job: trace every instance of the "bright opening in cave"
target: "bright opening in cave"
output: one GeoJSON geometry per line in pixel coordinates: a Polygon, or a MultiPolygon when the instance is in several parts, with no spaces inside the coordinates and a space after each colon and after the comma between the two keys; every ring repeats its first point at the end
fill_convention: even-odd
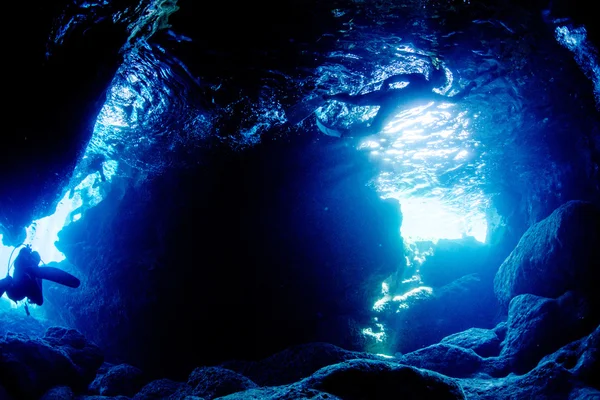
{"type": "MultiPolygon", "coordinates": [[[[58,233],[67,225],[80,219],[84,211],[98,204],[103,198],[101,190],[96,183],[100,178],[100,174],[96,172],[88,175],[76,186],[67,192],[58,203],[54,213],[41,219],[36,220],[26,228],[26,238],[22,245],[29,245],[40,254],[42,261],[46,263],[63,261],[66,257],[54,246],[58,239],[58,233]]],[[[9,267],[14,261],[20,249],[3,245],[1,241],[2,237],[0,233],[0,277],[4,277],[7,273],[9,267]]],[[[105,178],[110,181],[114,169],[104,168],[105,178]]]]}
{"type": "Polygon", "coordinates": [[[469,125],[470,120],[468,112],[456,110],[454,105],[433,102],[428,105],[407,110],[398,114],[384,129],[378,138],[365,140],[359,148],[369,150],[374,159],[381,163],[381,172],[374,183],[382,198],[393,198],[399,201],[403,214],[402,237],[409,241],[431,241],[435,243],[440,239],[459,239],[466,236],[471,236],[484,244],[486,240],[487,224],[485,212],[487,201],[481,187],[485,179],[482,172],[483,166],[481,144],[472,137],[469,125]]]}

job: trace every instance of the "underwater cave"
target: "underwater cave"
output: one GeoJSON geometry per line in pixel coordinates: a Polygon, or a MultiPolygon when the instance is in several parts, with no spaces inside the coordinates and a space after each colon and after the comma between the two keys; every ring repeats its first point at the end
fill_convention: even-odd
{"type": "Polygon", "coordinates": [[[14,2],[6,6],[5,74],[8,78],[5,119],[14,121],[1,137],[0,200],[0,399],[380,399],[600,399],[600,296],[600,96],[599,35],[592,3],[560,0],[376,0],[294,0],[287,2],[205,3],[192,0],[48,1],[14,2]]]}

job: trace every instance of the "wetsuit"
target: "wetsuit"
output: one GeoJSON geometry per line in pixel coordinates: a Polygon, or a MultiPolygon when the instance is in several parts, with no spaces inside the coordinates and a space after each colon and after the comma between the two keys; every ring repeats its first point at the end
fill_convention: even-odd
{"type": "Polygon", "coordinates": [[[14,271],[12,277],[8,276],[0,281],[0,296],[5,292],[10,299],[16,302],[22,300],[26,297],[33,303],[39,305],[43,305],[42,284],[42,279],[38,278],[39,265],[40,261],[40,255],[35,251],[31,251],[31,247],[24,247],[20,252],[14,263],[14,271]]]}

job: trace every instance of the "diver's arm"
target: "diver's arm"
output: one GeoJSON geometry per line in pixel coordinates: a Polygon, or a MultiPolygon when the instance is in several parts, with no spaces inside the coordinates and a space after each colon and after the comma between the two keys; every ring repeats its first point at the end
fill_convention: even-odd
{"type": "Polygon", "coordinates": [[[371,106],[380,105],[381,101],[381,96],[378,90],[364,94],[358,95],[351,95],[347,93],[342,93],[331,95],[327,95],[321,96],[325,100],[334,100],[349,104],[360,106],[371,106]]]}
{"type": "Polygon", "coordinates": [[[401,74],[392,76],[385,79],[382,85],[382,90],[388,90],[389,86],[395,83],[403,82],[407,82],[411,84],[414,83],[420,83],[427,82],[425,75],[418,73],[412,73],[410,74],[401,74]]]}

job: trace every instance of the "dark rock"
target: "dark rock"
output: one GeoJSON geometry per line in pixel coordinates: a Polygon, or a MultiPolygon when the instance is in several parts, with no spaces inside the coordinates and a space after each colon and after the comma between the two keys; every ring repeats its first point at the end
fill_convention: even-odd
{"type": "Polygon", "coordinates": [[[81,375],[88,382],[93,381],[99,368],[103,365],[104,357],[102,351],[98,346],[87,341],[83,335],[77,330],[58,327],[50,327],[46,332],[42,339],[54,346],[60,348],[64,351],[80,370],[81,375]]]}
{"type": "Polygon", "coordinates": [[[97,371],[96,375],[94,379],[90,385],[88,386],[88,390],[93,394],[99,394],[100,392],[101,383],[102,379],[107,372],[115,365],[113,364],[104,362],[97,371]]]}
{"type": "Polygon", "coordinates": [[[554,400],[569,399],[572,391],[579,385],[570,372],[556,363],[550,362],[542,363],[525,375],[517,375],[511,374],[504,378],[490,379],[473,379],[461,380],[461,385],[467,397],[480,400],[518,399],[554,400]]]}
{"type": "Polygon", "coordinates": [[[160,379],[147,383],[133,398],[133,400],[159,400],[172,398],[171,396],[176,394],[177,395],[172,397],[182,398],[192,394],[192,388],[187,385],[186,383],[173,381],[168,379],[160,379]]]}
{"type": "Polygon", "coordinates": [[[303,386],[332,394],[346,400],[363,399],[388,399],[392,397],[400,398],[461,399],[465,398],[461,388],[455,381],[440,374],[386,361],[364,360],[352,360],[326,367],[300,382],[303,386]]]}
{"type": "MultiPolygon", "coordinates": [[[[290,386],[263,387],[233,394],[221,398],[218,400],[305,400],[309,399],[314,400],[341,400],[341,398],[336,396],[313,389],[307,388],[300,385],[288,385],[290,386]]],[[[184,400],[197,400],[198,398],[193,399],[187,398],[184,400]]]]}
{"type": "Polygon", "coordinates": [[[118,395],[120,396],[112,396],[92,395],[81,395],[83,396],[78,396],[77,395],[76,400],[130,400],[130,397],[124,396],[118,395]]]}
{"type": "Polygon", "coordinates": [[[482,357],[475,353],[472,349],[468,349],[448,344],[437,344],[403,355],[398,361],[400,363],[433,371],[452,377],[468,377],[478,373],[482,365],[482,357]]]}
{"type": "Polygon", "coordinates": [[[89,383],[88,374],[74,363],[61,347],[54,347],[44,340],[32,338],[25,335],[9,334],[0,342],[0,384],[12,395],[17,398],[37,398],[41,396],[48,390],[57,386],[68,386],[77,390],[84,390],[89,383]]]}
{"type": "Polygon", "coordinates": [[[192,395],[203,397],[208,400],[241,391],[258,387],[255,383],[246,377],[234,371],[219,367],[201,367],[195,369],[190,375],[187,383],[193,390],[192,395]]]}
{"type": "Polygon", "coordinates": [[[494,330],[478,328],[472,328],[465,331],[448,336],[441,340],[440,344],[447,344],[457,346],[466,349],[471,349],[481,357],[488,357],[500,355],[500,346],[501,340],[494,330]]]}
{"type": "Polygon", "coordinates": [[[113,21],[111,15],[128,9],[127,2],[118,6],[96,7],[88,13],[77,7],[65,8],[66,3],[49,1],[34,7],[19,3],[12,4],[6,15],[26,15],[31,25],[28,35],[14,38],[8,50],[19,62],[7,67],[12,80],[8,81],[6,90],[14,94],[13,102],[7,112],[22,122],[18,129],[13,129],[0,139],[3,156],[0,162],[0,222],[4,235],[3,240],[5,244],[17,245],[24,236],[24,227],[34,219],[51,213],[84,147],[89,141],[98,114],[104,102],[106,91],[123,59],[121,49],[129,36],[126,21],[113,21]],[[30,99],[31,92],[35,94],[35,118],[30,118],[33,109],[21,106],[30,99]],[[56,33],[58,21],[69,21],[76,17],[79,23],[59,28],[62,34],[56,33]],[[68,15],[72,10],[77,10],[75,15],[68,15]]]}
{"type": "Polygon", "coordinates": [[[145,384],[143,373],[140,369],[127,364],[120,364],[112,367],[101,377],[99,388],[99,394],[105,396],[114,396],[121,395],[131,397],[135,395],[145,384]]]}
{"type": "Polygon", "coordinates": [[[556,352],[545,357],[540,362],[540,364],[551,362],[557,363],[566,369],[583,382],[600,390],[600,382],[597,380],[600,375],[600,325],[595,331],[586,337],[568,344],[556,352]]]}
{"type": "Polygon", "coordinates": [[[42,396],[41,400],[73,400],[75,396],[71,388],[64,386],[56,387],[51,389],[42,396]]]}
{"type": "Polygon", "coordinates": [[[583,388],[578,388],[574,389],[569,398],[569,400],[600,400],[600,391],[593,388],[585,387],[583,388]]]}
{"type": "Polygon", "coordinates": [[[507,325],[506,320],[502,322],[498,323],[496,327],[493,330],[494,332],[501,341],[505,341],[504,340],[506,336],[507,329],[507,325]]]}
{"type": "Polygon", "coordinates": [[[511,302],[509,311],[507,335],[503,345],[501,356],[505,359],[510,370],[519,373],[525,373],[535,366],[544,356],[553,352],[572,341],[589,334],[589,322],[586,318],[587,305],[576,295],[570,291],[557,300],[540,297],[528,294],[516,296],[511,302]]]}
{"type": "Polygon", "coordinates": [[[250,378],[254,382],[262,386],[271,386],[289,384],[309,376],[318,370],[326,366],[353,359],[380,359],[380,357],[370,354],[345,350],[336,346],[326,343],[312,343],[291,347],[260,361],[255,362],[233,361],[220,364],[225,368],[230,369],[250,378]]]}
{"type": "Polygon", "coordinates": [[[523,236],[517,246],[500,267],[494,281],[495,293],[502,306],[507,307],[514,296],[527,293],[550,298],[555,298],[570,290],[580,291],[587,294],[592,300],[599,301],[595,291],[600,272],[597,267],[597,261],[600,257],[600,210],[593,204],[580,201],[570,201],[561,206],[545,219],[531,226],[523,236]]]}
{"type": "Polygon", "coordinates": [[[435,287],[440,287],[449,283],[463,276],[475,273],[482,273],[489,269],[487,261],[487,256],[489,248],[472,237],[468,237],[463,239],[456,239],[452,240],[446,239],[439,240],[435,245],[433,255],[428,257],[423,264],[419,268],[419,272],[425,285],[435,287]]]}

